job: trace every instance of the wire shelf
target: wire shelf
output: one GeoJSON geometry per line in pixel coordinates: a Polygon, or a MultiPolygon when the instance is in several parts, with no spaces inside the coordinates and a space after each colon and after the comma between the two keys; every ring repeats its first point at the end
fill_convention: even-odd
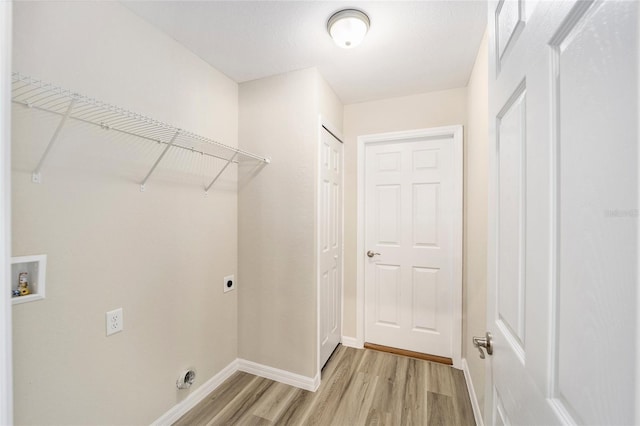
{"type": "Polygon", "coordinates": [[[33,175],[33,182],[40,183],[40,171],[52,146],[56,140],[67,119],[74,120],[94,125],[106,130],[115,131],[163,144],[165,148],[141,183],[141,190],[169,149],[173,148],[182,149],[227,161],[223,168],[205,189],[207,191],[231,163],[236,163],[243,159],[253,159],[268,164],[269,158],[257,155],[184,130],[177,127],[131,111],[91,98],[61,87],[15,72],[12,75],[12,102],[61,116],[61,120],[44,153],[33,175]],[[196,150],[195,145],[202,148],[196,150]]]}

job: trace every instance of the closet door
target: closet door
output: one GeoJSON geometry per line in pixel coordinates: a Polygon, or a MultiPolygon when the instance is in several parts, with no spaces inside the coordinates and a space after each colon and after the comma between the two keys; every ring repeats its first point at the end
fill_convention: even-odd
{"type": "Polygon", "coordinates": [[[320,149],[319,182],[318,238],[319,246],[319,325],[320,367],[323,367],[341,340],[342,271],[343,252],[342,241],[343,228],[342,224],[343,216],[343,164],[342,157],[343,149],[342,144],[336,137],[323,127],[321,131],[320,149]]]}

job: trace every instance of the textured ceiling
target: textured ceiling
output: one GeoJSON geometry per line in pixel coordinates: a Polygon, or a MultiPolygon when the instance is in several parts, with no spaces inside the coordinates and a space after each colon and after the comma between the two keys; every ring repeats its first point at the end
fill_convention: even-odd
{"type": "Polygon", "coordinates": [[[482,1],[423,1],[328,2],[322,1],[139,1],[123,3],[131,10],[178,41],[217,69],[239,83],[303,68],[316,67],[345,104],[466,86],[486,24],[486,3],[482,1]],[[353,49],[341,49],[332,42],[326,30],[326,23],[330,15],[343,8],[357,8],[366,12],[371,20],[370,31],[361,45],[353,49]]]}

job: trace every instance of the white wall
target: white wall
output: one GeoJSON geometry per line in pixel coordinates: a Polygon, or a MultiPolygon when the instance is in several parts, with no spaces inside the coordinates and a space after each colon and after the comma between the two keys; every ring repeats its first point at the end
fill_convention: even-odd
{"type": "Polygon", "coordinates": [[[307,69],[240,84],[240,145],[242,149],[261,152],[272,157],[272,164],[257,171],[254,163],[248,162],[240,166],[239,211],[239,256],[242,260],[239,271],[239,353],[241,358],[313,378],[317,374],[316,261],[316,191],[318,128],[318,117],[320,113],[341,128],[342,105],[315,69],[307,69]]]}
{"type": "Polygon", "coordinates": [[[485,33],[479,49],[474,67],[467,88],[468,101],[467,108],[467,117],[468,121],[465,166],[465,207],[464,271],[463,280],[464,284],[463,323],[463,356],[467,361],[474,388],[481,410],[484,409],[485,363],[490,361],[479,359],[478,350],[470,343],[473,336],[483,336],[486,331],[486,289],[487,255],[488,162],[488,64],[487,37],[485,33]]]}
{"type": "Polygon", "coordinates": [[[345,170],[345,226],[344,244],[345,249],[344,294],[343,335],[351,337],[356,337],[356,262],[358,254],[356,249],[357,211],[357,137],[362,135],[461,124],[466,125],[467,103],[467,93],[466,88],[455,89],[348,105],[344,106],[345,170]]]}
{"type": "MultiPolygon", "coordinates": [[[[138,184],[158,155],[158,145],[69,122],[43,170],[41,186],[30,183],[30,174],[59,119],[55,116],[15,105],[13,144],[13,255],[48,254],[47,299],[14,306],[15,424],[148,424],[190,393],[174,388],[178,372],[187,367],[197,368],[199,386],[237,357],[237,292],[222,294],[222,277],[237,272],[237,221],[236,168],[231,166],[205,198],[202,188],[212,171],[195,155],[170,153],[150,180],[145,193],[140,193],[138,184]],[[124,307],[124,332],[105,338],[105,311],[124,307]]],[[[14,7],[14,69],[201,134],[231,145],[237,145],[238,85],[115,2],[15,2],[14,7]]]]}

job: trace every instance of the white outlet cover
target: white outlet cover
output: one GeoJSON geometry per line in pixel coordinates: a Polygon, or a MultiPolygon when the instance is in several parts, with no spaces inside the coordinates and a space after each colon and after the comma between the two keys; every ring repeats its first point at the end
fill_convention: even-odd
{"type": "Polygon", "coordinates": [[[228,276],[224,277],[223,282],[223,289],[224,293],[228,292],[232,290],[235,290],[236,286],[236,282],[233,274],[228,276]],[[232,283],[231,286],[227,286],[229,281],[233,282],[232,283]]]}
{"type": "Polygon", "coordinates": [[[114,310],[106,312],[106,334],[107,336],[123,331],[123,308],[119,308],[114,310]]]}

